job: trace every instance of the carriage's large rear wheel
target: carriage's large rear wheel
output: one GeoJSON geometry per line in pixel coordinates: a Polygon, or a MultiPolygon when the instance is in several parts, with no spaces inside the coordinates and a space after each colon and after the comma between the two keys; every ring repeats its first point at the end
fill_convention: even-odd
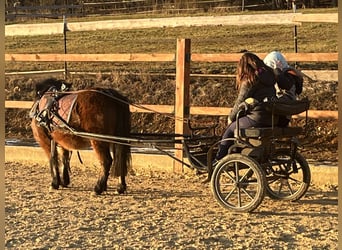
{"type": "Polygon", "coordinates": [[[293,161],[291,158],[291,153],[289,149],[278,149],[273,156],[271,161],[272,163],[271,169],[266,170],[267,174],[266,179],[267,179],[266,192],[269,197],[273,199],[285,200],[294,201],[299,200],[306,192],[310,184],[311,179],[311,175],[309,166],[307,162],[303,156],[298,153],[297,152],[295,156],[293,161]]]}
{"type": "Polygon", "coordinates": [[[251,158],[247,156],[239,154],[230,154],[219,161],[213,172],[211,180],[211,188],[215,198],[222,207],[238,212],[251,212],[259,206],[265,195],[265,188],[266,182],[264,173],[257,162],[251,158]]]}

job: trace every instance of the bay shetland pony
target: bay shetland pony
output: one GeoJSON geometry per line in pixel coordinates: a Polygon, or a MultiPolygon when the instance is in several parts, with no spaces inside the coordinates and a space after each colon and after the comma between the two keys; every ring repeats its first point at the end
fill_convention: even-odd
{"type": "Polygon", "coordinates": [[[114,143],[110,140],[99,140],[92,137],[92,134],[97,134],[110,136],[123,137],[127,138],[130,134],[130,112],[127,98],[126,98],[113,89],[97,88],[87,89],[76,91],[66,91],[71,85],[62,80],[48,79],[36,85],[36,100],[30,113],[32,118],[31,126],[33,133],[35,139],[43,149],[50,161],[50,165],[52,180],[51,185],[53,189],[58,189],[60,185],[66,187],[70,184],[70,179],[69,175],[71,151],[86,149],[92,147],[102,167],[102,171],[94,188],[95,194],[100,194],[107,189],[107,181],[111,170],[113,176],[120,177],[117,190],[120,194],[126,192],[126,183],[125,178],[129,170],[131,157],[131,152],[129,144],[125,143],[114,143]],[[79,136],[71,131],[78,131],[90,136],[79,136]],[[62,166],[62,174],[60,177],[60,163],[62,166]]]}

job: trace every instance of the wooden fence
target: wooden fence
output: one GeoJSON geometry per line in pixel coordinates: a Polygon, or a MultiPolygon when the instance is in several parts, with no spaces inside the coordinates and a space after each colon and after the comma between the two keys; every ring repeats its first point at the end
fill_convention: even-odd
{"type": "MultiPolygon", "coordinates": [[[[54,5],[29,6],[21,5],[19,1],[15,1],[14,4],[5,4],[5,20],[15,20],[18,18],[22,19],[43,18],[56,18],[65,16],[70,17],[84,17],[92,15],[121,15],[144,14],[157,14],[161,13],[166,14],[179,14],[208,12],[215,13],[223,13],[228,11],[254,9],[262,10],[279,9],[292,9],[292,1],[288,1],[287,6],[281,1],[247,1],[243,0],[233,3],[229,0],[186,1],[157,1],[135,0],[131,0],[129,1],[120,1],[92,2],[82,1],[79,3],[74,4],[54,5]],[[276,4],[278,2],[283,4],[276,4]]],[[[303,6],[303,3],[297,2],[298,7],[303,6]]],[[[328,4],[332,7],[338,5],[328,4]]],[[[315,7],[319,7],[317,6],[310,6],[310,8],[315,7]]]]}
{"type": "Polygon", "coordinates": [[[170,14],[212,12],[222,13],[230,11],[249,10],[293,9],[293,3],[298,8],[336,7],[337,7],[337,0],[330,0],[310,1],[306,0],[288,1],[281,1],[277,0],[267,1],[250,1],[244,0],[232,2],[231,0],[181,1],[153,1],[141,0],[119,1],[78,1],[74,4],[68,4],[68,1],[61,5],[47,5],[43,3],[39,6],[29,6],[21,5],[19,1],[9,1],[5,0],[5,20],[14,20],[17,18],[56,18],[64,16],[73,16],[108,15],[115,15],[150,14],[157,14],[159,13],[170,14]]]}
{"type": "Polygon", "coordinates": [[[65,18],[62,23],[45,23],[23,24],[17,24],[5,25],[5,36],[25,36],[62,34],[66,31],[87,31],[102,30],[125,29],[139,29],[152,28],[175,27],[205,26],[214,25],[283,25],[300,25],[304,22],[335,23],[338,23],[338,13],[309,14],[295,13],[269,13],[270,14],[236,15],[214,16],[196,16],[155,18],[131,19],[110,20],[81,22],[67,22],[65,18]]]}
{"type": "MultiPolygon", "coordinates": [[[[189,102],[190,98],[189,88],[190,80],[190,72],[191,62],[236,62],[241,58],[241,53],[227,54],[191,54],[191,43],[190,39],[177,39],[177,49],[176,54],[5,54],[5,61],[22,62],[22,61],[45,62],[49,61],[78,62],[166,62],[176,62],[176,77],[175,100],[174,106],[162,105],[142,105],[157,112],[172,114],[176,117],[175,122],[175,134],[183,134],[187,132],[186,124],[183,121],[191,115],[212,115],[219,116],[229,114],[230,108],[226,107],[191,107],[189,102]]],[[[305,62],[338,62],[338,53],[283,53],[288,61],[305,62]]],[[[338,119],[338,111],[320,110],[309,110],[308,114],[309,118],[318,119],[338,119]]],[[[5,108],[30,108],[33,102],[15,101],[5,101],[5,108]]],[[[174,160],[174,171],[178,172],[183,170],[183,165],[174,160]]],[[[183,150],[175,150],[177,159],[183,159],[183,150]]],[[[144,109],[139,109],[131,106],[131,112],[148,112],[144,109]]],[[[264,58],[267,53],[259,53],[258,56],[264,58]]],[[[305,114],[300,114],[296,117],[303,117],[305,114]]],[[[181,145],[176,145],[176,148],[181,149],[181,145]]]]}

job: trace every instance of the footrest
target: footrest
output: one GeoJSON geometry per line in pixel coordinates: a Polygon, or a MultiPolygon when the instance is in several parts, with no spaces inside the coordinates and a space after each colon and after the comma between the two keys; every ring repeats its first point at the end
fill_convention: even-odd
{"type": "MultiPolygon", "coordinates": [[[[275,128],[270,127],[266,127],[264,128],[254,128],[240,129],[240,136],[244,138],[253,138],[274,137],[289,137],[298,135],[302,133],[303,129],[304,128],[298,127],[284,127],[286,128],[278,127],[273,127],[275,128]]],[[[237,132],[236,130],[235,133],[237,132]]]]}

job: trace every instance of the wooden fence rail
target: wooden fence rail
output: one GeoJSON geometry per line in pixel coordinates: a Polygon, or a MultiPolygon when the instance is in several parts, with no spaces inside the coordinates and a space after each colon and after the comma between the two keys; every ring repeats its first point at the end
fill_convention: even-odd
{"type": "MultiPolygon", "coordinates": [[[[35,62],[171,62],[176,60],[176,54],[170,53],[154,53],[150,54],[138,53],[114,54],[41,54],[5,54],[5,61],[20,62],[28,61],[35,62]]],[[[338,53],[283,53],[287,61],[306,62],[338,62],[338,53]]],[[[220,54],[197,54],[195,53],[190,55],[191,56],[190,60],[193,62],[238,62],[241,56],[241,53],[220,54]]],[[[264,58],[267,53],[256,53],[260,58],[264,58]]]]}
{"type": "MultiPolygon", "coordinates": [[[[20,62],[28,61],[37,62],[95,62],[172,62],[176,61],[176,54],[160,54],[156,53],[150,54],[133,54],[130,53],[126,54],[5,54],[5,61],[20,62]]],[[[284,53],[284,55],[288,61],[305,62],[334,62],[338,61],[338,53],[284,53]]],[[[230,54],[191,54],[190,58],[192,62],[236,62],[241,58],[241,53],[232,53],[230,54]]],[[[230,108],[218,107],[190,107],[191,114],[202,115],[225,115],[229,112],[230,108]]],[[[309,117],[315,119],[338,119],[337,111],[321,110],[309,110],[309,117]]],[[[13,101],[5,101],[5,108],[30,108],[33,102],[13,101]]],[[[174,114],[175,111],[173,106],[166,107],[163,105],[145,105],[148,107],[158,112],[174,114]]],[[[133,107],[132,107],[132,112],[147,112],[133,107]]],[[[262,58],[266,56],[266,53],[258,53],[257,55],[262,58]]]]}
{"type": "MultiPolygon", "coordinates": [[[[173,114],[175,117],[185,119],[192,115],[228,115],[230,108],[216,107],[191,107],[189,102],[190,98],[189,90],[190,78],[190,62],[236,62],[241,58],[241,53],[229,54],[191,54],[190,45],[190,39],[177,39],[177,49],[176,54],[5,54],[5,61],[19,62],[28,61],[36,62],[49,61],[65,61],[91,62],[95,61],[100,62],[116,61],[117,62],[139,62],[143,61],[150,62],[161,62],[166,61],[176,62],[176,77],[175,106],[159,105],[144,105],[157,112],[173,114]]],[[[310,62],[338,62],[338,53],[284,53],[287,60],[301,62],[305,61],[310,62]]],[[[309,118],[318,119],[338,119],[338,111],[318,110],[310,110],[308,114],[309,118]]],[[[5,101],[5,108],[30,108],[33,102],[13,101],[5,101]]],[[[175,134],[183,134],[187,129],[186,124],[180,119],[175,119],[175,134]]],[[[183,165],[177,161],[174,161],[174,171],[179,172],[183,171],[183,165]]],[[[146,110],[142,110],[131,107],[131,112],[146,112],[146,110]]],[[[182,150],[176,150],[176,152],[182,152],[176,157],[183,158],[182,150]]],[[[267,54],[261,53],[257,55],[262,58],[267,54]]],[[[302,113],[297,117],[303,117],[302,113]]],[[[178,149],[180,146],[175,145],[178,149]]]]}
{"type": "Polygon", "coordinates": [[[181,27],[217,25],[235,25],[239,26],[244,25],[300,25],[304,22],[338,23],[338,13],[311,14],[293,13],[270,13],[268,14],[238,15],[214,16],[197,16],[155,18],[135,19],[111,20],[80,22],[70,22],[54,23],[17,24],[5,25],[5,36],[19,36],[28,35],[26,36],[40,35],[63,34],[65,30],[73,32],[78,31],[110,30],[117,29],[139,29],[152,28],[175,27],[181,27]]]}
{"type": "MultiPolygon", "coordinates": [[[[5,61],[20,62],[28,61],[37,62],[118,62],[175,62],[178,52],[175,54],[171,53],[167,54],[160,54],[156,53],[148,54],[138,53],[116,54],[5,54],[5,61]]],[[[338,62],[338,53],[284,53],[285,58],[289,61],[304,62],[338,62]]],[[[232,53],[230,54],[192,54],[187,56],[193,62],[236,62],[241,58],[241,53],[232,53]]],[[[226,115],[230,109],[221,107],[190,107],[191,114],[202,115],[226,115]]],[[[337,111],[319,110],[310,110],[309,117],[315,119],[337,119],[337,111]]],[[[13,101],[6,101],[5,106],[7,108],[30,108],[33,102],[13,101]]],[[[175,111],[173,105],[167,108],[162,105],[145,105],[158,112],[165,113],[174,113],[175,111]]],[[[147,112],[142,110],[136,109],[132,107],[133,112],[147,112]]],[[[257,55],[262,58],[266,56],[266,53],[258,53],[257,55]]],[[[182,72],[178,72],[180,75],[182,72]]]]}
{"type": "MultiPolygon", "coordinates": [[[[225,116],[230,113],[231,108],[227,107],[216,107],[194,106],[190,106],[190,115],[217,116],[225,116]]],[[[151,113],[154,111],[164,114],[175,114],[175,107],[171,105],[155,105],[143,104],[141,109],[134,106],[130,106],[130,111],[140,113],[151,113]]],[[[338,111],[322,110],[309,110],[308,117],[312,119],[321,119],[338,120],[338,111]]],[[[6,100],[5,103],[5,108],[25,109],[29,109],[33,106],[33,101],[14,101],[6,100]]],[[[305,113],[293,117],[295,118],[305,118],[305,113]]]]}

